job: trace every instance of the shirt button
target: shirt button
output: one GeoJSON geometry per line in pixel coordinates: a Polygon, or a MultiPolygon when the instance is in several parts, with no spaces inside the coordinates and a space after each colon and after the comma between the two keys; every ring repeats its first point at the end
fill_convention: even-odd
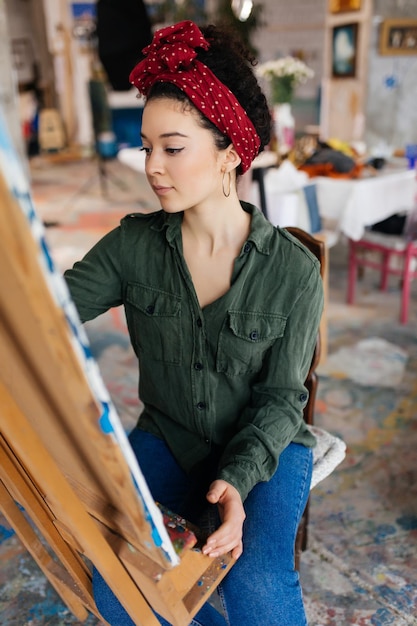
{"type": "Polygon", "coordinates": [[[204,410],[206,408],[206,404],[204,402],[201,402],[197,403],[197,409],[200,410],[204,410]]]}
{"type": "Polygon", "coordinates": [[[252,247],[252,244],[248,242],[246,242],[243,249],[243,252],[247,254],[248,253],[249,253],[252,247]]]}
{"type": "Polygon", "coordinates": [[[200,327],[201,329],[202,325],[202,321],[199,317],[196,322],[198,327],[200,327]]]}
{"type": "Polygon", "coordinates": [[[253,341],[254,341],[258,340],[259,336],[259,334],[257,330],[254,330],[250,332],[249,338],[253,341]]]}
{"type": "Polygon", "coordinates": [[[203,368],[203,364],[199,362],[195,362],[197,363],[194,363],[194,369],[198,371],[201,371],[203,368]]]}
{"type": "Polygon", "coordinates": [[[302,393],[301,395],[300,393],[299,400],[303,403],[307,401],[308,397],[306,393],[302,393]]]}
{"type": "Polygon", "coordinates": [[[148,305],[145,310],[146,310],[146,314],[147,312],[150,316],[151,315],[154,313],[155,309],[154,305],[148,305]]]}

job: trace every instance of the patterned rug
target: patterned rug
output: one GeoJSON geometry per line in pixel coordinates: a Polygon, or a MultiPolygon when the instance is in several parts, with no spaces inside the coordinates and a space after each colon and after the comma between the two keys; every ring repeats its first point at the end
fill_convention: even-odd
{"type": "Polygon", "coordinates": [[[399,285],[392,284],[386,295],[376,291],[377,276],[371,273],[360,283],[357,307],[344,306],[346,279],[346,247],[340,246],[331,254],[330,271],[329,343],[330,349],[328,359],[319,368],[320,378],[316,417],[317,424],[342,436],[348,446],[346,459],[333,474],[314,489],[311,498],[309,550],[303,555],[301,573],[310,626],[331,626],[371,624],[375,626],[417,624],[417,335],[415,289],[413,295],[412,318],[406,326],[398,324],[399,306],[399,285]]]}

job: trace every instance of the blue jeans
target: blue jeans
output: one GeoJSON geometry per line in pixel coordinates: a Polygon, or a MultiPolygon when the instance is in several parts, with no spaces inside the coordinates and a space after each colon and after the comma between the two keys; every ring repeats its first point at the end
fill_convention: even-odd
{"type": "MultiPolygon", "coordinates": [[[[312,468],[312,451],[304,446],[291,443],[281,455],[278,468],[271,480],[255,485],[244,504],[246,515],[243,538],[244,552],[217,589],[224,611],[224,617],[211,604],[206,603],[191,622],[191,626],[303,626],[307,625],[298,573],[294,568],[294,545],[298,526],[308,498],[312,468]]],[[[190,477],[179,466],[163,440],[135,428],[129,438],[154,499],[193,522],[197,524],[205,507],[205,497],[209,484],[215,478],[216,456],[190,477]]],[[[130,618],[98,572],[94,569],[93,578],[94,595],[100,614],[113,626],[136,626],[130,618]]],[[[157,616],[162,626],[169,626],[167,621],[157,616]]]]}

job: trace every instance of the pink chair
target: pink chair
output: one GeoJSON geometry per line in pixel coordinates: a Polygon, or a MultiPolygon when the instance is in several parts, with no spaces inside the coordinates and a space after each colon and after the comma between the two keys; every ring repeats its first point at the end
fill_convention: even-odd
{"type": "Polygon", "coordinates": [[[395,275],[401,277],[401,298],[400,321],[404,325],[408,320],[411,280],[417,277],[417,240],[409,240],[404,236],[392,235],[369,231],[358,241],[349,240],[348,280],[347,299],[348,304],[353,304],[355,299],[355,291],[358,267],[368,267],[381,271],[381,277],[380,289],[384,292],[387,288],[389,275],[395,275]]]}

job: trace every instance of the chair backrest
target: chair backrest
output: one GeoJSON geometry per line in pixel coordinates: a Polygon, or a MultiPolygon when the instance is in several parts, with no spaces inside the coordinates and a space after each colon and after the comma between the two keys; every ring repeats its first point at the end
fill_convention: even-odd
{"type": "MultiPolygon", "coordinates": [[[[304,411],[304,418],[306,422],[311,425],[314,423],[314,409],[317,391],[318,381],[316,370],[320,360],[321,343],[319,331],[309,372],[306,379],[305,384],[309,392],[309,399],[304,411]]],[[[297,227],[287,227],[286,230],[299,240],[305,247],[309,249],[320,262],[320,271],[322,279],[325,271],[326,255],[326,250],[324,242],[315,238],[315,237],[303,230],[297,227]]]]}
{"type": "MultiPolygon", "coordinates": [[[[320,331],[319,331],[309,371],[305,383],[309,393],[309,398],[307,404],[304,409],[304,419],[307,424],[314,425],[314,414],[318,383],[318,378],[316,371],[320,358],[320,331]]],[[[322,278],[325,272],[326,254],[326,250],[324,242],[315,238],[305,231],[297,227],[287,227],[286,230],[299,240],[302,244],[312,252],[320,262],[320,270],[322,278]]],[[[308,502],[300,522],[295,543],[295,568],[299,569],[301,554],[307,547],[309,515],[309,502],[308,502]]]]}

